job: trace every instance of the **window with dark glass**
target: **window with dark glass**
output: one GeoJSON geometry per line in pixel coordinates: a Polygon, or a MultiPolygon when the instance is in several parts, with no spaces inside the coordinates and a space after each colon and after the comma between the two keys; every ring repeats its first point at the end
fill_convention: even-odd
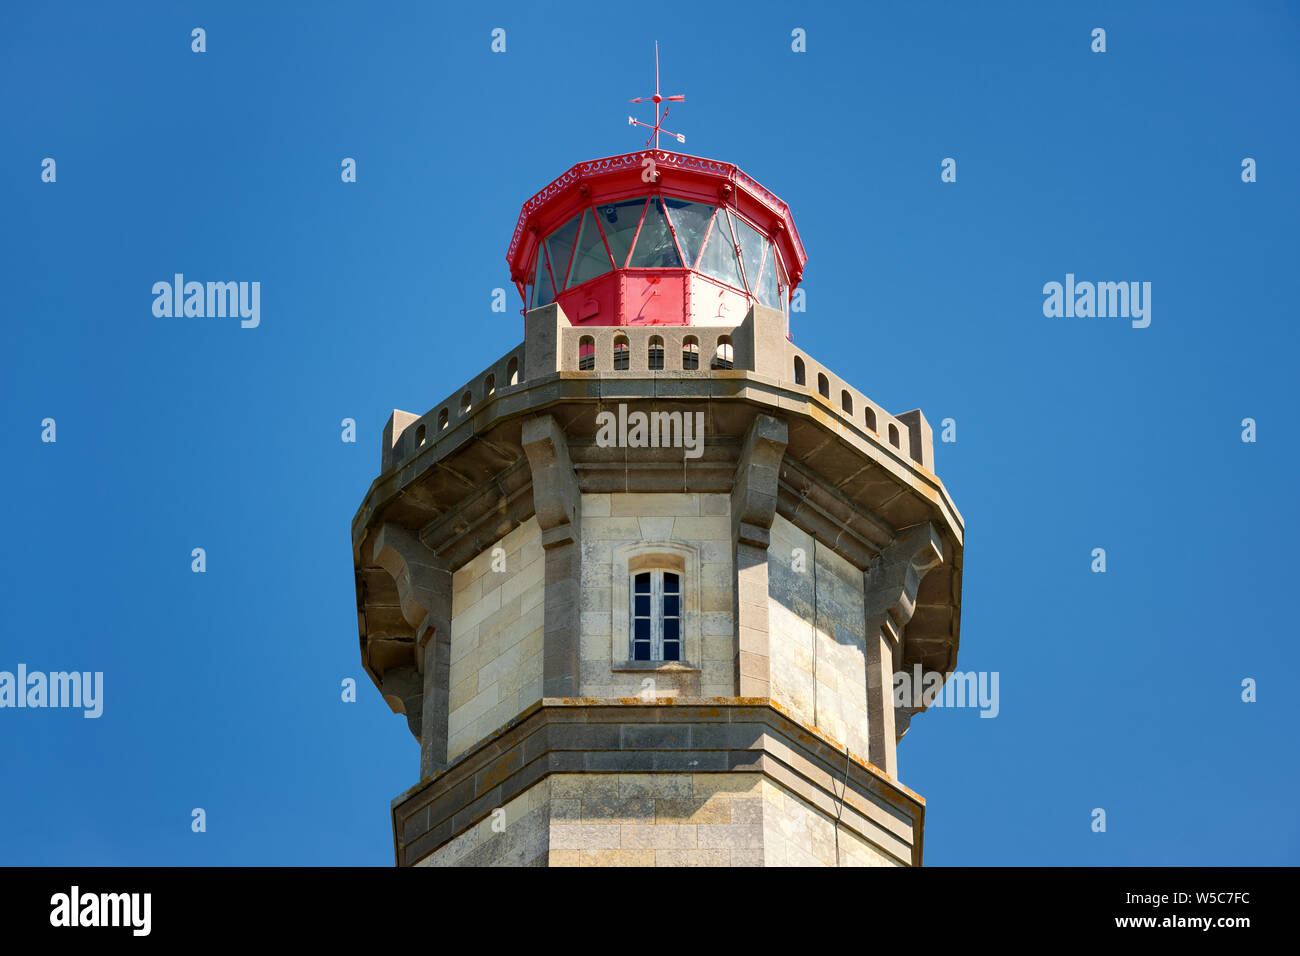
{"type": "Polygon", "coordinates": [[[566,288],[580,284],[610,271],[613,267],[602,236],[597,226],[595,215],[589,208],[584,214],[571,269],[566,288]]]}
{"type": "Polygon", "coordinates": [[[544,250],[539,247],[537,257],[537,271],[534,286],[534,299],[531,307],[538,307],[546,305],[554,300],[554,293],[549,270],[544,250]]]}
{"type": "Polygon", "coordinates": [[[551,275],[556,287],[556,292],[563,291],[568,273],[570,261],[580,225],[580,217],[576,216],[546,238],[545,246],[550,264],[551,275]]]}
{"type": "Polygon", "coordinates": [[[620,269],[625,265],[646,205],[647,196],[616,203],[604,204],[597,207],[597,219],[613,257],[614,265],[620,269]]]}
{"type": "Polygon", "coordinates": [[[683,341],[682,369],[687,370],[698,370],[699,366],[699,348],[698,341],[695,336],[687,336],[683,341]]]}
{"type": "Polygon", "coordinates": [[[649,341],[648,346],[647,358],[649,370],[664,370],[664,346],[663,339],[659,336],[652,336],[649,341]]]}
{"type": "Polygon", "coordinates": [[[682,263],[660,198],[656,196],[650,199],[629,263],[630,267],[671,268],[681,267],[682,263]]]}
{"type": "Polygon", "coordinates": [[[631,639],[631,659],[637,661],[680,661],[682,644],[681,613],[682,608],[681,577],[676,571],[654,569],[635,573],[632,580],[631,639]]]}

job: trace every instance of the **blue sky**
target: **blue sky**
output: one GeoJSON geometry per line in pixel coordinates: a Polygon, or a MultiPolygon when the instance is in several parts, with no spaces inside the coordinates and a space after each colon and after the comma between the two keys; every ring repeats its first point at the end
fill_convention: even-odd
{"type": "Polygon", "coordinates": [[[960,668],[1000,673],[1000,715],[937,710],[917,718],[900,748],[900,779],[927,798],[927,864],[1297,864],[1297,682],[1291,539],[1296,530],[1295,300],[1300,12],[1286,3],[707,5],[669,16],[634,4],[515,5],[186,3],[7,5],[0,14],[0,248],[4,285],[0,343],[0,501],[9,542],[0,576],[0,669],[104,671],[104,712],[0,710],[0,864],[392,864],[389,801],[418,778],[418,747],[360,670],[348,523],[379,466],[380,432],[393,407],[421,413],[522,339],[522,319],[490,312],[491,289],[509,284],[503,256],[521,203],[574,162],[639,149],[626,100],[651,90],[655,38],[686,152],[735,162],[789,202],[807,248],[806,312],[791,317],[795,341],[888,409],[956,419],[957,442],[936,446],[937,469],[967,521],[960,668]],[[261,281],[261,324],[153,316],[151,286],[174,275],[261,281]],[[1152,282],[1152,323],[1044,317],[1042,285],[1070,273],[1082,280],[1152,282]],[[358,444],[339,441],[343,417],[359,422],[358,444]],[[340,702],[343,678],[358,678],[359,702],[340,702]],[[341,158],[357,159],[358,182],[340,182],[341,158]],[[191,28],[207,30],[207,53],[190,52],[191,28]],[[190,572],[192,548],[207,549],[207,573],[190,572]],[[939,182],[944,157],[957,159],[957,183],[939,182]],[[1258,442],[1241,442],[1242,418],[1257,419],[1258,442]],[[493,27],[507,30],[505,54],[489,51],[493,27]],[[1090,52],[1092,28],[1107,30],[1107,52],[1090,52]],[[1258,182],[1241,182],[1242,158],[1257,160],[1258,182]],[[1107,573],[1089,571],[1095,547],[1107,549],[1107,573]],[[1258,702],[1240,701],[1245,677],[1258,680],[1258,702]],[[206,809],[207,833],[190,832],[194,807],[206,809]],[[42,158],[57,160],[57,182],[41,182],[42,158]],[[44,418],[57,420],[57,443],[40,441],[44,418]],[[793,28],[807,30],[807,52],[791,52],[793,28]],[[1107,810],[1106,833],[1090,829],[1095,807],[1107,810]]]}

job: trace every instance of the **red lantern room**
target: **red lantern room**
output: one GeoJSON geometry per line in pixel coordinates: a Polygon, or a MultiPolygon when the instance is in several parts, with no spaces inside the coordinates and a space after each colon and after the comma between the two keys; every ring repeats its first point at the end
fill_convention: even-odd
{"type": "Polygon", "coordinates": [[[556,301],[573,325],[740,325],[754,302],[788,313],[791,291],[800,281],[807,258],[787,204],[733,164],[653,149],[577,164],[524,204],[506,256],[526,311],[556,301]]]}

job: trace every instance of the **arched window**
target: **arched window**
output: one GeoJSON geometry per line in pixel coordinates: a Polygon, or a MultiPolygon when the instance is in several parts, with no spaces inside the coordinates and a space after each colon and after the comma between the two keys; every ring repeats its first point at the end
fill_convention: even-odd
{"type": "Polygon", "coordinates": [[[826,375],[822,373],[818,373],[818,391],[821,396],[828,399],[830,398],[830,394],[829,383],[826,375]]]}
{"type": "Polygon", "coordinates": [[[649,370],[664,370],[664,345],[662,337],[656,335],[649,339],[647,355],[649,370]]]}
{"type": "Polygon", "coordinates": [[[484,381],[484,387],[485,397],[489,397],[493,395],[495,391],[495,377],[493,374],[489,374],[484,381]]]}
{"type": "Polygon", "coordinates": [[[425,444],[426,438],[426,427],[424,424],[420,424],[417,429],[415,436],[417,449],[425,444]]]}
{"type": "Polygon", "coordinates": [[[847,390],[842,390],[841,399],[842,410],[851,415],[853,411],[853,402],[852,397],[847,390]]]}
{"type": "Polygon", "coordinates": [[[507,368],[507,384],[512,386],[518,384],[518,370],[519,364],[517,358],[512,357],[509,362],[507,368]]]}
{"type": "Polygon", "coordinates": [[[439,431],[448,427],[448,410],[445,407],[438,412],[438,423],[439,431]]]}
{"type": "Polygon", "coordinates": [[[622,335],[617,335],[614,340],[614,362],[613,366],[615,370],[625,370],[629,369],[630,361],[630,351],[629,342],[626,336],[622,335]]]}
{"type": "Polygon", "coordinates": [[[678,571],[659,568],[634,571],[631,582],[630,637],[630,661],[682,661],[682,577],[678,571]]]}
{"type": "Polygon", "coordinates": [[[594,338],[591,336],[582,336],[579,341],[578,352],[578,370],[585,371],[595,370],[595,355],[594,338]]]}
{"type": "Polygon", "coordinates": [[[637,540],[614,548],[611,555],[612,593],[610,651],[614,669],[641,670],[656,667],[643,663],[671,661],[698,667],[702,654],[700,627],[701,608],[700,549],[682,542],[637,540]]]}
{"type": "Polygon", "coordinates": [[[697,338],[694,336],[686,336],[683,341],[682,366],[683,370],[698,370],[699,366],[699,347],[697,338]]]}
{"type": "Polygon", "coordinates": [[[461,397],[460,407],[460,411],[462,415],[468,414],[472,406],[472,397],[471,392],[467,390],[461,397]]]}
{"type": "Polygon", "coordinates": [[[797,356],[794,359],[794,371],[795,383],[799,385],[806,385],[806,377],[805,364],[801,358],[797,356]]]}
{"type": "Polygon", "coordinates": [[[900,438],[899,431],[896,425],[890,424],[888,428],[889,442],[896,448],[900,447],[900,438]]]}
{"type": "Polygon", "coordinates": [[[716,353],[711,363],[711,369],[734,369],[734,350],[729,336],[724,335],[719,337],[716,353]]]}
{"type": "Polygon", "coordinates": [[[865,418],[867,427],[874,432],[877,430],[877,420],[875,410],[869,406],[865,408],[865,418]]]}

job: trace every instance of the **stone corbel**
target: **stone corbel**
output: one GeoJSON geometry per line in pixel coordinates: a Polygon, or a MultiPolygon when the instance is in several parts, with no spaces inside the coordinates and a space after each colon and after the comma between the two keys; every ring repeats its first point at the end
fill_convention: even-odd
{"type": "Polygon", "coordinates": [[[892,777],[897,775],[893,675],[900,663],[904,630],[914,613],[917,592],[925,573],[944,562],[945,554],[942,539],[933,524],[926,522],[903,531],[880,553],[864,574],[864,589],[867,644],[869,730],[869,760],[892,777]]]}
{"type": "Polygon", "coordinates": [[[413,530],[386,521],[378,531],[373,546],[374,559],[389,575],[395,583],[403,617],[416,633],[418,650],[416,656],[418,669],[423,672],[423,646],[432,630],[449,622],[437,619],[441,616],[449,617],[449,608],[440,607],[446,602],[436,579],[439,572],[446,571],[433,553],[421,543],[413,530]]]}
{"type": "Polygon", "coordinates": [[[762,414],[756,417],[747,434],[739,458],[731,498],[733,540],[766,549],[770,542],[770,530],[776,511],[780,470],[788,440],[788,426],[784,421],[762,414]]]}
{"type": "Polygon", "coordinates": [[[413,665],[407,664],[385,670],[381,680],[381,694],[394,713],[405,715],[410,730],[417,740],[422,740],[423,696],[423,681],[422,676],[413,665]]]}
{"type": "Polygon", "coordinates": [[[415,635],[415,665],[387,670],[382,677],[382,693],[394,712],[405,714],[410,728],[421,744],[421,776],[428,776],[445,766],[447,757],[447,718],[450,676],[450,636],[452,611],[450,570],[421,542],[413,530],[386,521],[376,536],[373,549],[376,561],[394,580],[403,617],[412,627],[415,635]]]}
{"type": "Polygon", "coordinates": [[[543,548],[549,548],[577,540],[580,533],[581,496],[575,471],[568,452],[566,436],[553,417],[548,415],[532,418],[523,423],[521,440],[532,474],[534,509],[543,537],[543,548]]]}

